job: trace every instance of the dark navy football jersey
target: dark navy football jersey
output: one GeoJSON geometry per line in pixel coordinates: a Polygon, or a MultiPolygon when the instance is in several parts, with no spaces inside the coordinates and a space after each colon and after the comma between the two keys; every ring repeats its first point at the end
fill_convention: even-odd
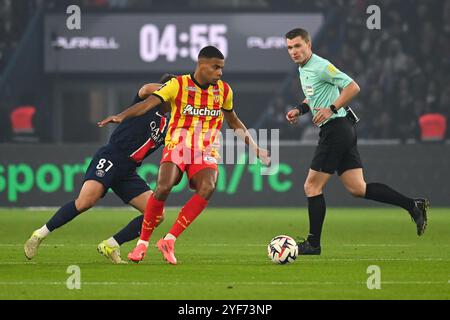
{"type": "MultiPolygon", "coordinates": [[[[121,123],[119,125],[113,132],[110,138],[109,143],[113,144],[125,153],[130,158],[140,165],[143,160],[144,159],[159,148],[164,142],[165,136],[167,131],[168,119],[160,110],[160,106],[157,106],[143,115],[136,117],[127,119],[121,123]]],[[[138,103],[143,100],[137,94],[132,104],[138,103]]]]}

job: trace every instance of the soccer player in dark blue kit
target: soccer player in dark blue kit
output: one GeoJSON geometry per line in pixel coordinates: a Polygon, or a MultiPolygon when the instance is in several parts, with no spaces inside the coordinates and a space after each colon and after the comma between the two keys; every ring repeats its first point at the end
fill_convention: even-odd
{"type": "MultiPolygon", "coordinates": [[[[32,259],[37,253],[40,243],[53,231],[69,222],[81,213],[86,211],[95,205],[100,198],[104,197],[109,188],[125,203],[134,207],[143,214],[148,200],[153,192],[142,178],[137,174],[136,169],[144,159],[158,149],[164,142],[168,121],[165,115],[170,109],[170,105],[163,103],[150,112],[138,117],[129,119],[123,122],[115,129],[110,138],[109,143],[98,150],[90,163],[85,175],[83,185],[77,198],[61,207],[47,223],[33,232],[32,236],[27,240],[24,246],[25,257],[32,259]]],[[[120,246],[125,242],[131,241],[139,236],[144,215],[140,215],[128,223],[124,228],[110,238],[101,242],[98,246],[98,252],[110,259],[114,263],[125,263],[120,256],[120,246]]],[[[152,92],[158,89],[164,83],[176,76],[167,74],[160,79],[160,83],[152,83],[144,85],[137,94],[132,104],[145,100],[152,92]]]]}

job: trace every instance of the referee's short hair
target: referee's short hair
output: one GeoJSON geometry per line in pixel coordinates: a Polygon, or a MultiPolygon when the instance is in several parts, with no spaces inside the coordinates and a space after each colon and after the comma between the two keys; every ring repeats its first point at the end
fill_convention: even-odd
{"type": "Polygon", "coordinates": [[[296,28],[291,30],[285,34],[285,38],[291,40],[299,36],[306,42],[309,43],[311,42],[311,38],[309,32],[304,29],[300,28],[296,28]]]}
{"type": "Polygon", "coordinates": [[[213,46],[207,46],[203,48],[202,48],[199,53],[198,56],[199,60],[201,58],[213,58],[224,59],[224,56],[221,51],[217,48],[213,46]]]}

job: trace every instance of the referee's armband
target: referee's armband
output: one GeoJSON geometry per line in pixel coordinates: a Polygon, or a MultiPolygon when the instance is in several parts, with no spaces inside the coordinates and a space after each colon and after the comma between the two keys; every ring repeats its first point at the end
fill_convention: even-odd
{"type": "Polygon", "coordinates": [[[303,103],[300,105],[294,108],[299,110],[301,115],[308,113],[310,111],[310,107],[307,103],[303,103]]]}

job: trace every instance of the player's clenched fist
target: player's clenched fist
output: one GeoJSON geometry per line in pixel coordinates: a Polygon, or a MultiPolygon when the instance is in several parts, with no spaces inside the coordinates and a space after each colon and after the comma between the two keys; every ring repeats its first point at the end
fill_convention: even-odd
{"type": "Polygon", "coordinates": [[[123,119],[121,116],[117,115],[111,115],[113,116],[108,116],[108,117],[102,120],[97,123],[98,127],[102,127],[109,123],[120,123],[124,120],[123,119]]]}
{"type": "Polygon", "coordinates": [[[294,109],[289,110],[286,115],[286,118],[289,123],[292,124],[297,122],[300,114],[300,111],[298,109],[294,108],[294,109]]]}

